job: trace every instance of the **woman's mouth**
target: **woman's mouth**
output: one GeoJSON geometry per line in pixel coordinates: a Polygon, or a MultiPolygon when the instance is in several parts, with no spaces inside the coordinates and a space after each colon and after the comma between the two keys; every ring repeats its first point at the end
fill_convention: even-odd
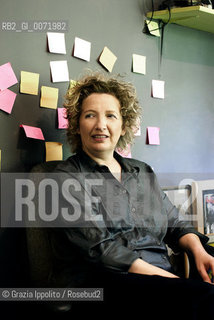
{"type": "Polygon", "coordinates": [[[92,138],[96,141],[103,141],[109,137],[106,135],[92,135],[92,138]]]}

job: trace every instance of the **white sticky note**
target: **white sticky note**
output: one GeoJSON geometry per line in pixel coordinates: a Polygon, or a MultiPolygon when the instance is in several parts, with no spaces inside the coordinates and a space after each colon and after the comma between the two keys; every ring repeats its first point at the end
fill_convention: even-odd
{"type": "Polygon", "coordinates": [[[165,94],[164,93],[165,81],[157,80],[152,80],[152,97],[157,98],[164,99],[165,94]]]}
{"type": "Polygon", "coordinates": [[[146,57],[141,55],[135,54],[133,54],[133,72],[143,74],[145,75],[146,73],[146,57]]]}
{"type": "Polygon", "coordinates": [[[133,128],[134,135],[137,136],[141,136],[141,131],[140,118],[138,118],[136,122],[136,124],[133,128]]]}
{"type": "Polygon", "coordinates": [[[136,129],[134,132],[134,135],[137,136],[141,136],[141,127],[139,127],[137,128],[136,129]]]}
{"type": "Polygon", "coordinates": [[[160,28],[158,22],[149,20],[146,20],[146,22],[148,29],[150,33],[151,34],[155,36],[160,37],[160,28]]]}
{"type": "Polygon", "coordinates": [[[91,43],[85,40],[81,39],[77,37],[75,37],[74,50],[74,57],[75,57],[79,58],[83,60],[90,61],[91,47],[91,43]]]}
{"type": "Polygon", "coordinates": [[[52,78],[52,82],[64,82],[69,81],[69,73],[68,69],[67,60],[63,61],[50,61],[50,65],[52,78]]]}
{"type": "Polygon", "coordinates": [[[51,53],[66,54],[65,37],[64,33],[60,33],[48,32],[47,34],[48,40],[48,44],[49,50],[51,53]]]}

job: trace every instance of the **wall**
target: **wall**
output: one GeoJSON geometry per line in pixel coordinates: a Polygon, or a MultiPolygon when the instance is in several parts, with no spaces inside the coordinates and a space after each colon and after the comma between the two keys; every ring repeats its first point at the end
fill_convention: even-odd
{"type": "MultiPolygon", "coordinates": [[[[21,71],[35,72],[40,74],[40,86],[45,85],[59,88],[59,98],[58,107],[62,107],[64,95],[68,87],[68,83],[51,83],[49,63],[52,60],[67,60],[71,79],[75,79],[88,68],[106,72],[97,60],[104,46],[108,46],[118,58],[112,73],[119,73],[123,75],[136,86],[137,92],[144,111],[141,127],[142,135],[137,138],[132,150],[132,157],[148,162],[158,174],[161,184],[168,185],[178,184],[180,180],[186,177],[205,179],[214,177],[214,94],[213,90],[214,76],[214,35],[174,25],[167,25],[164,32],[163,55],[161,70],[159,65],[160,51],[160,39],[143,33],[145,11],[148,7],[144,1],[138,0],[63,0],[59,1],[51,0],[42,1],[22,0],[17,1],[9,0],[1,0],[0,21],[68,20],[69,31],[65,33],[67,52],[65,56],[48,53],[46,32],[23,33],[0,31],[0,65],[10,61],[19,81],[21,71]],[[92,43],[91,59],[89,63],[72,57],[73,42],[76,36],[86,40],[92,43]],[[147,57],[147,75],[134,74],[131,70],[133,53],[141,54],[147,57]],[[165,100],[151,98],[151,79],[158,79],[160,74],[160,80],[165,80],[165,100]],[[160,146],[154,146],[146,145],[146,126],[160,126],[160,146]]],[[[18,125],[23,124],[42,127],[46,141],[57,141],[63,143],[64,159],[69,156],[69,148],[66,144],[65,131],[57,129],[56,111],[39,107],[40,95],[34,96],[19,93],[19,84],[9,88],[18,94],[11,116],[0,110],[0,148],[2,152],[2,172],[20,172],[28,170],[35,164],[45,160],[45,149],[44,142],[26,138],[18,125]]],[[[12,253],[17,250],[11,243],[16,241],[16,237],[11,230],[11,239],[9,243],[7,237],[1,238],[2,243],[7,245],[11,253],[7,263],[5,269],[12,263],[10,259],[15,259],[12,253]]]]}
{"type": "MultiPolygon", "coordinates": [[[[104,46],[108,46],[118,58],[112,73],[121,73],[125,78],[136,86],[139,98],[143,107],[142,136],[136,138],[136,142],[132,149],[132,156],[145,161],[152,165],[157,173],[191,173],[194,179],[196,173],[212,174],[214,168],[212,159],[214,151],[213,126],[213,92],[212,88],[214,79],[213,64],[214,35],[175,25],[166,25],[164,36],[163,59],[161,69],[159,68],[160,46],[160,39],[143,33],[144,17],[146,7],[145,2],[137,0],[133,1],[125,0],[99,1],[93,0],[67,1],[27,1],[22,0],[14,3],[10,1],[2,1],[0,17],[2,21],[63,20],[68,20],[69,31],[65,33],[67,51],[66,55],[53,54],[48,52],[47,45],[46,32],[22,33],[0,31],[1,48],[0,65],[10,61],[19,81],[21,71],[35,72],[40,74],[40,86],[45,85],[59,88],[59,96],[58,107],[62,107],[64,95],[68,87],[68,83],[51,83],[49,60],[67,60],[71,79],[75,79],[88,68],[106,72],[97,60],[104,46]],[[91,59],[89,63],[71,56],[72,52],[75,35],[92,43],[91,59]],[[147,75],[131,73],[132,59],[133,52],[147,56],[147,75]],[[147,126],[160,126],[161,146],[150,146],[145,144],[147,126]],[[160,72],[160,79],[165,80],[165,100],[151,98],[151,80],[159,78],[160,72]]],[[[57,130],[57,119],[55,110],[45,109],[39,106],[40,95],[34,96],[19,93],[19,83],[10,88],[18,94],[11,116],[0,110],[0,148],[2,152],[2,172],[27,171],[32,165],[45,160],[45,149],[44,142],[26,138],[19,126],[22,123],[42,128],[46,141],[57,141],[64,144],[64,158],[69,157],[69,148],[66,144],[65,130],[57,130]]],[[[170,180],[161,175],[161,183],[178,183],[177,179],[172,174],[170,180]]]]}

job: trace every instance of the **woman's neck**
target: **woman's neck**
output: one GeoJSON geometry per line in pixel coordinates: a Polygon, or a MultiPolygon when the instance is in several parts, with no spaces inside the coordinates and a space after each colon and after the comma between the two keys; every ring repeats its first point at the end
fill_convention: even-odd
{"type": "Polygon", "coordinates": [[[83,151],[87,153],[89,157],[93,159],[94,161],[100,165],[104,165],[109,166],[115,161],[114,154],[114,152],[89,152],[88,150],[84,150],[83,148],[83,151]]]}
{"type": "Polygon", "coordinates": [[[108,167],[113,176],[119,181],[121,181],[121,167],[119,163],[114,157],[114,152],[110,153],[111,152],[105,153],[107,152],[100,153],[102,152],[96,153],[92,153],[85,150],[84,150],[94,161],[100,165],[104,165],[108,167]]]}

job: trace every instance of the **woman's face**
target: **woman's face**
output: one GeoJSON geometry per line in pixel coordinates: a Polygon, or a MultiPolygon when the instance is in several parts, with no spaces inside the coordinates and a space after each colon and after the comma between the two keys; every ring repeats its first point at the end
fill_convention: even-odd
{"type": "Polygon", "coordinates": [[[123,122],[122,121],[122,117],[120,113],[120,104],[117,98],[109,94],[101,93],[94,93],[84,99],[82,105],[82,109],[79,121],[79,128],[78,132],[81,136],[82,146],[83,150],[88,153],[96,153],[100,152],[113,153],[114,150],[121,135],[125,135],[125,130],[122,129],[123,122]]]}

